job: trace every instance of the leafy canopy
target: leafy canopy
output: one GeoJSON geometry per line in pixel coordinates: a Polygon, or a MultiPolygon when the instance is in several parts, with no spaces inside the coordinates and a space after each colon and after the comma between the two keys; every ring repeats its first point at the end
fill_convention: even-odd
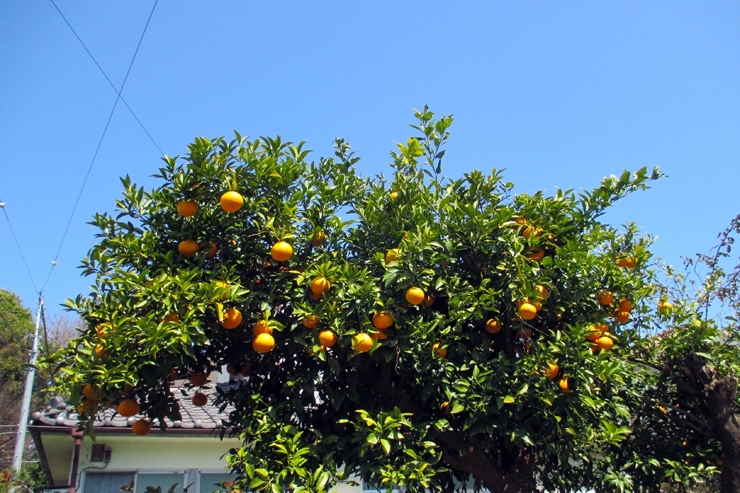
{"type": "Polygon", "coordinates": [[[629,486],[629,472],[616,467],[613,457],[628,434],[629,403],[638,398],[627,384],[634,368],[622,355],[623,348],[639,335],[643,299],[649,295],[649,239],[638,237],[632,224],[620,230],[598,220],[612,203],[661,176],[657,169],[608,177],[593,191],[558,190],[554,196],[517,194],[499,170],[469,172],[457,180],[442,176],[442,163],[452,117],[440,118],[426,108],[416,112],[415,135],[391,153],[390,174],[361,178],[348,143],[337,138],[333,157],[310,161],[305,147],[275,138],[196,139],[184,157],[167,158],[156,176],[162,186],[148,192],[125,177],[117,215],[96,214],[97,242],[83,262],[84,273],[96,278],[93,293],[67,303],[87,320],[90,328],[55,359],[63,375],[60,387],[81,405],[80,421],[88,421],[100,406],[134,397],[149,420],[161,428],[179,417],[179,404],[172,394],[172,370],[181,377],[228,368],[241,383],[218,397],[218,404],[233,406],[227,427],[245,443],[228,457],[232,467],[244,477],[242,487],[279,493],[285,488],[320,492],[355,474],[384,489],[403,484],[411,491],[450,487],[468,478],[499,492],[501,481],[518,484],[516,491],[531,491],[535,482],[552,489],[597,485],[629,486]],[[237,212],[226,212],[218,203],[226,191],[238,191],[244,202],[237,212]],[[253,326],[263,320],[275,347],[255,345],[253,326]],[[275,261],[271,249],[282,240],[293,248],[289,260],[275,261]],[[377,330],[371,321],[378,311],[392,315],[392,327],[377,330]],[[591,340],[596,327],[612,348],[601,350],[591,340]],[[635,305],[616,321],[621,299],[635,305]],[[243,318],[235,329],[224,329],[236,319],[236,309],[243,318]],[[407,297],[408,288],[420,288],[421,298],[407,297]],[[601,291],[610,291],[614,300],[600,303],[601,291]],[[81,393],[87,383],[95,390],[92,398],[81,393]]]}

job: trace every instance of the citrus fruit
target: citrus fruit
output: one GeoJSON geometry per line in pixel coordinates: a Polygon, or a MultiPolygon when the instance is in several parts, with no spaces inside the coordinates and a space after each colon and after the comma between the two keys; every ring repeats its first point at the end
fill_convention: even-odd
{"type": "Polygon", "coordinates": [[[398,192],[397,192],[394,191],[389,193],[389,198],[390,196],[391,200],[396,200],[398,196],[398,192]]]}
{"type": "Polygon", "coordinates": [[[170,373],[170,375],[168,377],[168,381],[172,382],[178,379],[179,377],[179,370],[176,368],[171,368],[170,373]]]}
{"type": "Polygon", "coordinates": [[[316,315],[309,315],[302,322],[305,327],[311,329],[316,328],[318,325],[320,320],[318,316],[316,315]]]}
{"type": "Polygon", "coordinates": [[[546,299],[549,297],[549,293],[548,288],[542,285],[537,285],[536,284],[535,289],[540,296],[544,299],[546,299]]]}
{"type": "Polygon", "coordinates": [[[318,337],[320,344],[325,347],[330,347],[334,346],[337,340],[337,335],[333,331],[329,330],[324,330],[319,332],[318,337]]]}
{"type": "Polygon", "coordinates": [[[529,328],[523,328],[518,331],[518,336],[522,339],[530,339],[532,335],[532,330],[529,328]]]}
{"type": "Polygon", "coordinates": [[[177,205],[177,210],[180,215],[184,217],[190,217],[196,214],[198,210],[198,204],[194,201],[180,201],[177,205]]]}
{"type": "Polygon", "coordinates": [[[388,250],[385,256],[385,259],[388,263],[400,260],[402,257],[399,249],[390,249],[392,250],[388,250]]]}
{"type": "Polygon", "coordinates": [[[617,266],[622,268],[626,268],[633,269],[635,266],[635,260],[629,257],[624,257],[617,260],[617,266]]]}
{"type": "Polygon", "coordinates": [[[272,328],[269,327],[266,320],[260,320],[253,325],[253,335],[257,336],[257,335],[265,333],[270,335],[272,332],[272,328]]]}
{"type": "Polygon", "coordinates": [[[608,305],[612,303],[614,299],[613,295],[610,291],[606,290],[603,290],[598,293],[597,297],[598,301],[601,305],[608,305]]]}
{"type": "Polygon", "coordinates": [[[239,366],[234,363],[228,363],[226,369],[227,373],[231,376],[237,376],[239,373],[239,366]]]}
{"type": "Polygon", "coordinates": [[[199,246],[197,242],[191,239],[181,241],[178,245],[178,252],[183,256],[187,258],[192,258],[199,249],[199,246]]]}
{"type": "Polygon", "coordinates": [[[589,341],[594,342],[600,338],[601,336],[602,338],[602,332],[601,327],[603,326],[595,326],[591,325],[593,326],[589,326],[589,329],[586,334],[586,339],[589,341]]]}
{"type": "Polygon", "coordinates": [[[614,316],[617,322],[621,323],[625,323],[629,320],[630,316],[630,312],[624,311],[619,311],[615,312],[614,316]]]}
{"type": "Polygon", "coordinates": [[[536,237],[540,236],[542,232],[542,230],[533,226],[528,226],[528,227],[524,229],[523,233],[522,233],[524,237],[528,239],[533,236],[536,237]]]}
{"type": "Polygon", "coordinates": [[[310,283],[310,288],[313,294],[317,295],[321,295],[330,288],[331,284],[326,278],[322,276],[318,276],[312,280],[311,285],[310,283]]]}
{"type": "Polygon", "coordinates": [[[178,314],[176,313],[172,313],[167,315],[166,315],[164,319],[165,322],[179,322],[180,320],[180,318],[178,314]]]}
{"type": "Polygon", "coordinates": [[[247,362],[245,362],[241,367],[239,370],[240,375],[245,377],[249,375],[250,373],[251,367],[251,363],[247,362]]]}
{"type": "Polygon", "coordinates": [[[286,261],[291,258],[293,253],[293,249],[291,245],[284,241],[279,241],[272,246],[271,251],[271,255],[274,260],[279,261],[286,261]]]}
{"type": "Polygon", "coordinates": [[[151,431],[151,426],[148,420],[144,419],[137,420],[132,426],[132,431],[135,435],[142,436],[147,434],[151,431]]]}
{"type": "Polygon", "coordinates": [[[447,348],[445,347],[440,347],[441,345],[440,343],[436,343],[432,346],[432,350],[437,353],[438,357],[443,359],[446,358],[447,354],[447,348]]]}
{"type": "Polygon", "coordinates": [[[95,397],[95,391],[92,385],[88,383],[83,387],[82,393],[84,396],[91,399],[95,397]]]}
{"type": "Polygon", "coordinates": [[[373,315],[372,320],[372,325],[377,329],[382,330],[393,326],[394,320],[391,314],[387,312],[378,312],[373,315]]]}
{"type": "Polygon", "coordinates": [[[659,313],[663,314],[667,314],[668,313],[673,309],[673,305],[670,302],[666,301],[662,301],[658,303],[658,309],[659,313]]]}
{"type": "Polygon", "coordinates": [[[623,311],[630,312],[633,308],[633,304],[630,300],[626,299],[621,299],[619,302],[619,311],[623,311]]]}
{"type": "Polygon", "coordinates": [[[408,303],[412,305],[419,305],[424,301],[425,297],[425,293],[421,288],[417,287],[412,287],[407,289],[405,297],[408,303]]]}
{"type": "Polygon", "coordinates": [[[370,351],[373,346],[373,339],[366,333],[358,333],[353,339],[353,346],[355,350],[360,353],[364,353],[370,351]]]}
{"type": "Polygon", "coordinates": [[[104,348],[102,345],[96,345],[95,350],[95,354],[98,359],[102,359],[105,353],[104,348]]]}
{"type": "Polygon", "coordinates": [[[570,391],[568,379],[568,377],[563,377],[558,383],[559,386],[561,390],[565,393],[569,393],[570,391]]]}
{"type": "Polygon", "coordinates": [[[220,201],[220,205],[223,210],[227,212],[232,213],[238,211],[243,205],[243,198],[241,194],[235,191],[227,191],[221,196],[220,201]]]}
{"type": "Polygon", "coordinates": [[[496,319],[492,318],[487,320],[485,327],[485,329],[488,333],[493,334],[499,333],[502,327],[501,323],[496,319]]]}
{"type": "Polygon", "coordinates": [[[388,337],[386,333],[384,331],[380,330],[380,331],[370,334],[371,339],[376,340],[380,340],[387,339],[388,337]]]}
{"type": "Polygon", "coordinates": [[[603,336],[596,340],[592,347],[596,350],[603,350],[608,351],[613,345],[613,340],[609,337],[603,336]]]}
{"type": "Polygon", "coordinates": [[[442,411],[444,411],[448,408],[450,403],[449,401],[445,401],[439,405],[439,409],[442,411]]]}
{"type": "Polygon", "coordinates": [[[208,241],[210,242],[203,242],[198,246],[202,249],[208,248],[208,250],[206,254],[206,259],[211,259],[215,257],[218,252],[218,248],[216,244],[212,241],[208,241]]]}
{"type": "Polygon", "coordinates": [[[206,373],[202,372],[196,372],[189,377],[189,381],[191,385],[196,386],[201,386],[205,385],[208,379],[206,373]]]}
{"type": "Polygon", "coordinates": [[[274,338],[271,334],[263,333],[256,336],[253,341],[252,345],[255,351],[259,353],[266,353],[272,350],[275,344],[274,338]]]}
{"type": "Polygon", "coordinates": [[[310,245],[315,247],[320,245],[325,242],[326,238],[326,235],[324,231],[318,231],[313,237],[310,241],[310,245]]]}
{"type": "Polygon", "coordinates": [[[524,320],[531,320],[536,317],[537,312],[536,307],[532,304],[528,302],[524,302],[519,306],[518,313],[520,317],[524,320]]]}
{"type": "Polygon", "coordinates": [[[191,400],[191,401],[194,406],[201,407],[207,404],[208,400],[207,395],[201,392],[196,392],[193,396],[191,400]]]}
{"type": "Polygon", "coordinates": [[[107,337],[107,330],[108,328],[106,324],[101,324],[96,327],[96,335],[101,339],[107,337]]]}
{"type": "Polygon", "coordinates": [[[235,329],[241,324],[242,320],[242,314],[237,308],[231,307],[224,312],[224,318],[220,323],[222,327],[228,330],[235,329]]]}
{"type": "Polygon", "coordinates": [[[538,247],[531,250],[526,254],[526,257],[531,260],[536,261],[541,261],[544,257],[544,251],[543,249],[538,247]]]}
{"type": "Polygon", "coordinates": [[[526,223],[526,219],[522,217],[515,217],[511,219],[518,225],[525,225],[526,223]]]}
{"type": "Polygon", "coordinates": [[[550,380],[552,380],[556,378],[559,372],[559,368],[557,364],[551,362],[547,362],[548,367],[545,369],[545,373],[546,377],[550,380]]]}
{"type": "Polygon", "coordinates": [[[119,415],[126,417],[130,417],[134,416],[139,413],[140,409],[139,403],[135,399],[129,398],[121,401],[118,406],[117,410],[119,415]]]}
{"type": "Polygon", "coordinates": [[[433,305],[435,300],[433,296],[428,294],[425,297],[423,304],[425,308],[429,308],[433,305]]]}

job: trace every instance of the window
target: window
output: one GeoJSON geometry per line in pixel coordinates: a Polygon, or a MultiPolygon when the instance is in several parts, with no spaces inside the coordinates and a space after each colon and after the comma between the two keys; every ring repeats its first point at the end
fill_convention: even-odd
{"type": "Polygon", "coordinates": [[[230,481],[235,481],[237,475],[224,472],[200,472],[200,486],[199,493],[214,493],[216,492],[221,493],[230,491],[226,488],[223,488],[217,485],[230,481]]]}
{"type": "Polygon", "coordinates": [[[163,493],[167,493],[172,485],[178,483],[174,493],[183,493],[185,485],[185,475],[182,473],[171,473],[167,472],[161,473],[139,472],[136,479],[136,486],[135,493],[147,493],[146,486],[161,487],[163,493]]]}
{"type": "Polygon", "coordinates": [[[85,474],[85,493],[120,493],[126,491],[133,491],[135,483],[135,472],[95,473],[90,472],[85,474]]]}

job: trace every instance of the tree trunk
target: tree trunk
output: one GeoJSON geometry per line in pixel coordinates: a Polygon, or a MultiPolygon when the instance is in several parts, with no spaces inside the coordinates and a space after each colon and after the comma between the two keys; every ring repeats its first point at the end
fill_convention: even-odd
{"type": "Polygon", "coordinates": [[[509,454],[500,464],[473,446],[462,441],[455,432],[441,432],[433,431],[432,436],[442,449],[442,458],[448,465],[452,469],[469,473],[481,481],[491,493],[531,493],[536,491],[534,468],[535,453],[532,447],[523,448],[509,454]]]}
{"type": "Polygon", "coordinates": [[[696,355],[692,355],[686,359],[686,378],[679,382],[679,388],[687,391],[704,399],[712,430],[722,444],[723,464],[721,472],[721,493],[740,493],[740,423],[739,418],[734,412],[734,404],[736,400],[737,383],[734,379],[729,377],[719,378],[715,370],[711,368],[705,358],[696,355]]]}

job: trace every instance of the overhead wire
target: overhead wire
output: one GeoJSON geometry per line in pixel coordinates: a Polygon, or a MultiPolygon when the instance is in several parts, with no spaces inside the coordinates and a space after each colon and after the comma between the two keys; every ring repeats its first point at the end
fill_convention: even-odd
{"type": "Polygon", "coordinates": [[[106,123],[87,171],[73,208],[63,234],[49,273],[42,287],[42,292],[47,284],[52,274],[73,219],[88,180],[108,129],[113,116],[128,78],[145,35],[159,0],[155,0],[154,4],[140,37],[135,51],[121,86],[120,90],[116,91],[117,95],[115,102],[106,123]]]}
{"type": "Polygon", "coordinates": [[[0,209],[2,209],[14,240],[21,257],[27,273],[30,279],[36,293],[38,295],[40,292],[37,287],[34,279],[29,268],[28,264],[13,227],[6,209],[6,205],[0,197],[0,209]]]}
{"type": "Polygon", "coordinates": [[[150,133],[143,124],[117,88],[108,76],[71,24],[54,1],[55,0],[50,0],[50,1],[72,32],[94,63],[111,87],[118,95],[123,103],[126,107],[161,155],[165,155],[161,149],[150,133]]]}

